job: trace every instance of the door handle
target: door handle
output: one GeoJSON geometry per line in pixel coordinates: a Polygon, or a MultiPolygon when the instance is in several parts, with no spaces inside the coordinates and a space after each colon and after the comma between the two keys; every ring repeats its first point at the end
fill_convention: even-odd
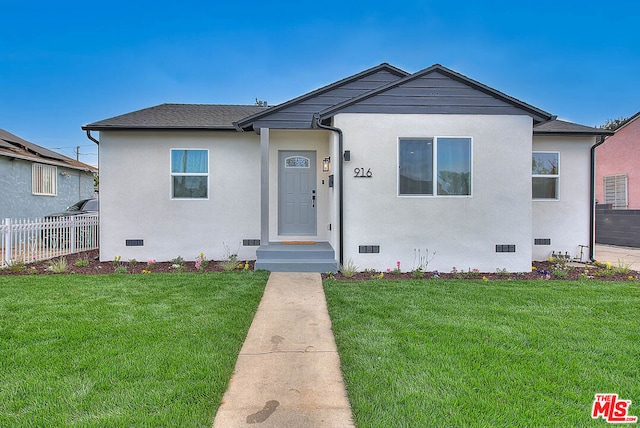
{"type": "Polygon", "coordinates": [[[315,190],[312,190],[312,208],[315,208],[316,192],[315,190]]]}

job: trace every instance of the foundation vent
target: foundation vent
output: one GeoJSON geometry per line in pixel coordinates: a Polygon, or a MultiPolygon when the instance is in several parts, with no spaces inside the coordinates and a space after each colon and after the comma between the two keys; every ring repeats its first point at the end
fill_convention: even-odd
{"type": "Polygon", "coordinates": [[[144,246],[144,240],[142,239],[128,239],[125,241],[125,245],[128,246],[144,246]]]}
{"type": "Polygon", "coordinates": [[[516,251],[516,246],[511,244],[497,244],[496,247],[496,252],[499,253],[515,253],[516,251]]]}
{"type": "Polygon", "coordinates": [[[260,239],[244,239],[243,242],[243,246],[260,246],[260,239]]]}
{"type": "Polygon", "coordinates": [[[551,245],[551,239],[549,238],[535,238],[534,241],[534,245],[551,245]]]}
{"type": "Polygon", "coordinates": [[[380,246],[378,245],[362,245],[360,246],[359,247],[359,253],[363,253],[367,254],[374,253],[380,253],[380,246]]]}

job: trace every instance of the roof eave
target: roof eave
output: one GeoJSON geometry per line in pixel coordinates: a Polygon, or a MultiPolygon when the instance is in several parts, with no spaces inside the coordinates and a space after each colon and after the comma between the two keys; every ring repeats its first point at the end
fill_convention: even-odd
{"type": "Polygon", "coordinates": [[[237,129],[233,126],[214,126],[216,127],[208,126],[200,126],[202,127],[192,126],[187,127],[181,126],[115,126],[85,125],[80,128],[85,131],[138,131],[161,130],[181,130],[194,131],[198,130],[203,131],[234,131],[237,129]]]}
{"type": "Polygon", "coordinates": [[[553,130],[549,131],[541,130],[537,130],[533,129],[533,135],[550,136],[609,136],[614,134],[614,132],[606,130],[582,131],[563,131],[553,130]]]}
{"type": "Polygon", "coordinates": [[[37,157],[22,155],[5,151],[0,151],[0,156],[2,156],[43,164],[58,166],[71,169],[90,172],[94,173],[98,171],[98,168],[93,167],[89,165],[84,166],[67,164],[63,162],[37,157]]]}

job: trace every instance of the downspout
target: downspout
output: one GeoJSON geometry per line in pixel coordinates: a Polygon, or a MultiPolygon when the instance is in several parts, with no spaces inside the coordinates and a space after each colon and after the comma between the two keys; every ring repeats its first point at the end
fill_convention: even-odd
{"type": "MultiPolygon", "coordinates": [[[[87,128],[86,133],[87,137],[93,142],[97,144],[99,147],[99,141],[92,136],[91,134],[91,130],[87,128]]],[[[99,169],[98,171],[98,185],[96,189],[95,184],[95,180],[94,183],[94,197],[96,194],[99,195],[99,169]]],[[[99,155],[100,151],[98,148],[98,168],[99,166],[99,155]]]]}
{"type": "Polygon", "coordinates": [[[591,147],[590,156],[591,167],[590,188],[590,219],[589,242],[589,260],[593,263],[595,260],[595,237],[594,233],[595,227],[595,174],[596,176],[595,152],[596,148],[605,142],[605,136],[601,135],[599,141],[591,147]]]}
{"type": "Polygon", "coordinates": [[[338,150],[340,159],[338,163],[339,199],[339,217],[338,221],[339,233],[338,242],[339,250],[339,267],[342,265],[344,260],[343,255],[343,210],[343,131],[339,128],[322,124],[319,116],[316,112],[313,117],[312,124],[312,128],[319,128],[338,133],[338,150]]]}
{"type": "Polygon", "coordinates": [[[86,132],[88,139],[89,139],[98,145],[99,145],[99,141],[93,137],[92,138],[91,131],[92,130],[87,129],[86,132]]]}

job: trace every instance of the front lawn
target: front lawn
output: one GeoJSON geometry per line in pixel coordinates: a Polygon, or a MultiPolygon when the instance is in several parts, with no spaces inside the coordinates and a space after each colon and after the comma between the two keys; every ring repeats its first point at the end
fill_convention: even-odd
{"type": "Polygon", "coordinates": [[[567,426],[606,425],[602,419],[592,420],[591,412],[595,393],[617,393],[621,399],[632,400],[629,415],[640,416],[640,290],[637,282],[566,281],[392,280],[345,282],[325,280],[325,291],[355,421],[358,427],[473,426],[567,426]]]}
{"type": "Polygon", "coordinates": [[[168,426],[210,427],[265,286],[268,276],[266,272],[234,272],[230,273],[129,275],[96,275],[0,276],[0,426],[6,427],[168,426]]]}

